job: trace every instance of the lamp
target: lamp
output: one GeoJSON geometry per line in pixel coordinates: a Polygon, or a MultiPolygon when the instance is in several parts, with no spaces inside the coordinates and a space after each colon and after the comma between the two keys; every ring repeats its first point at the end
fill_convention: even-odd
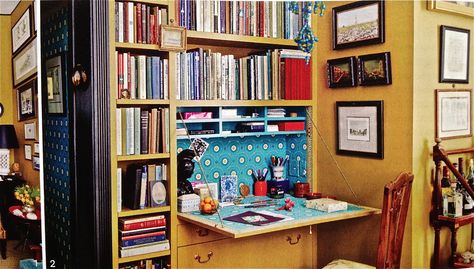
{"type": "Polygon", "coordinates": [[[13,125],[0,125],[0,175],[7,175],[10,171],[9,167],[10,163],[9,156],[10,158],[10,149],[19,147],[14,127],[13,125]]]}

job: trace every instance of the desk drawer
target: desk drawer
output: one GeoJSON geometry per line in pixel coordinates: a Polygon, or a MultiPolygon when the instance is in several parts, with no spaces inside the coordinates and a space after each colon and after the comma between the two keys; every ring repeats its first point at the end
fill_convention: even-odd
{"type": "Polygon", "coordinates": [[[230,238],[216,241],[187,246],[178,247],[178,268],[284,268],[312,268],[312,257],[313,253],[312,236],[308,232],[309,228],[300,228],[244,238],[240,239],[234,239],[230,238]]]}
{"type": "Polygon", "coordinates": [[[177,231],[178,241],[177,245],[180,246],[186,246],[186,245],[202,243],[216,240],[226,238],[226,236],[220,234],[198,226],[191,224],[179,224],[177,231]]]}

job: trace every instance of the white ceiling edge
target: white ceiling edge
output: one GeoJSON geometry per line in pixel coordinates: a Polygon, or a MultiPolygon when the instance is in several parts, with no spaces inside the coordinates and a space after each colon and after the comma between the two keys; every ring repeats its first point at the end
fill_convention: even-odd
{"type": "Polygon", "coordinates": [[[0,0],[0,15],[11,15],[11,14],[20,1],[21,0],[0,0]]]}

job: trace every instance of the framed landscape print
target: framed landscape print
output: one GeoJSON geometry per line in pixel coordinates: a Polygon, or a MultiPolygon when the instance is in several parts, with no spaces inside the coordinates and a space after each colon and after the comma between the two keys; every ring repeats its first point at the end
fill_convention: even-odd
{"type": "Polygon", "coordinates": [[[35,104],[36,82],[36,78],[20,87],[17,91],[17,98],[18,120],[23,121],[27,119],[31,118],[35,116],[35,104]]]}
{"type": "Polygon", "coordinates": [[[342,155],[356,156],[383,159],[383,137],[383,101],[342,101],[336,102],[337,138],[336,153],[342,155]]]}
{"type": "Polygon", "coordinates": [[[440,35],[441,39],[440,50],[440,72],[439,83],[469,83],[469,64],[470,50],[470,30],[441,25],[440,28],[441,32],[440,35]]]}
{"type": "Polygon", "coordinates": [[[37,70],[36,47],[37,49],[36,42],[36,37],[21,51],[15,56],[12,61],[13,75],[13,84],[15,88],[24,81],[36,74],[37,70]]]}
{"type": "Polygon", "coordinates": [[[436,137],[438,138],[449,139],[463,137],[468,137],[472,135],[471,124],[471,90],[467,89],[468,90],[436,90],[436,137]]]}
{"type": "Polygon", "coordinates": [[[32,35],[32,17],[31,8],[28,8],[25,12],[15,24],[11,30],[12,40],[12,53],[15,54],[29,39],[32,35]]]}
{"type": "Polygon", "coordinates": [[[329,60],[327,61],[328,77],[328,87],[331,88],[349,87],[353,87],[357,85],[357,61],[356,57],[348,57],[329,60]]]}
{"type": "Polygon", "coordinates": [[[391,73],[391,65],[390,52],[385,52],[383,53],[372,54],[359,56],[359,64],[360,76],[359,78],[361,86],[380,85],[392,84],[391,73]]]}
{"type": "Polygon", "coordinates": [[[59,54],[46,60],[45,66],[46,68],[46,77],[47,101],[47,110],[48,114],[56,114],[60,115],[64,114],[65,108],[65,80],[63,77],[63,61],[65,58],[65,54],[59,54]]]}
{"type": "Polygon", "coordinates": [[[338,49],[382,43],[384,42],[384,1],[378,0],[380,1],[359,1],[333,8],[332,13],[332,25],[333,49],[337,50],[338,49]]]}

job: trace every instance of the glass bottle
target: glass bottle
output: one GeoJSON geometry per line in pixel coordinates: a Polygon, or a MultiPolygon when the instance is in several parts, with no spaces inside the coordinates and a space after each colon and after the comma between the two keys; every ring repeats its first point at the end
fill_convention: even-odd
{"type": "Polygon", "coordinates": [[[448,210],[447,215],[450,217],[457,217],[462,216],[463,206],[463,195],[457,190],[456,183],[452,183],[451,186],[451,192],[447,193],[447,198],[446,196],[447,202],[447,206],[448,210]]]}
{"type": "Polygon", "coordinates": [[[463,178],[465,178],[464,167],[464,161],[462,157],[459,157],[458,160],[458,170],[460,174],[461,174],[463,178]]]}
{"type": "Polygon", "coordinates": [[[444,166],[443,169],[443,176],[441,180],[441,190],[443,195],[447,192],[449,192],[451,187],[451,182],[449,172],[449,170],[447,166],[444,166]]]}
{"type": "Polygon", "coordinates": [[[468,170],[468,174],[466,179],[470,187],[474,190],[474,159],[470,159],[470,162],[468,170]]]}

